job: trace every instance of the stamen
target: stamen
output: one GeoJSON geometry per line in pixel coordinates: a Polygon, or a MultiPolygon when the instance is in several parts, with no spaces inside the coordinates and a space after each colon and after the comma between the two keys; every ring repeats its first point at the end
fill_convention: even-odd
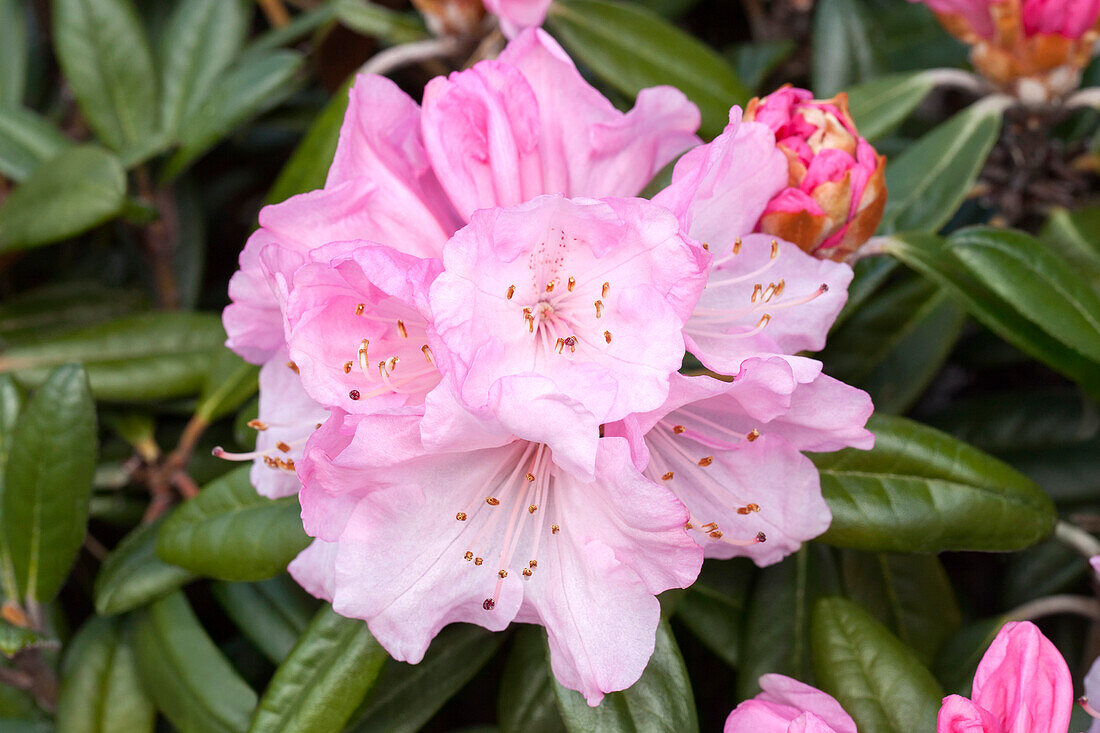
{"type": "Polygon", "coordinates": [[[349,391],[348,395],[351,400],[356,401],[360,399],[360,392],[354,389],[349,391]]]}
{"type": "Polygon", "coordinates": [[[298,366],[292,361],[286,362],[286,366],[290,369],[296,374],[300,374],[298,366]]]}
{"type": "Polygon", "coordinates": [[[537,505],[531,504],[528,508],[529,515],[530,514],[534,514],[537,510],[538,509],[537,505]]]}
{"type": "Polygon", "coordinates": [[[732,249],[732,255],[738,255],[741,249],[742,245],[742,241],[740,237],[735,239],[732,249]]]}
{"type": "Polygon", "coordinates": [[[358,360],[361,370],[366,374],[369,369],[369,340],[363,339],[360,344],[358,352],[358,360]]]}
{"type": "Polygon", "coordinates": [[[498,577],[502,579],[506,578],[508,575],[507,571],[504,569],[500,569],[498,572],[498,577]]]}
{"type": "Polygon", "coordinates": [[[402,320],[398,319],[397,324],[398,329],[401,334],[402,338],[408,338],[408,334],[405,325],[402,320]]]}
{"type": "Polygon", "coordinates": [[[483,603],[483,609],[487,611],[492,611],[495,606],[495,601],[491,598],[486,598],[483,603]]]}
{"type": "Polygon", "coordinates": [[[604,282],[602,286],[601,295],[602,298],[606,299],[608,296],[610,286],[610,282],[604,282]]]}
{"type": "Polygon", "coordinates": [[[470,551],[466,551],[464,555],[464,559],[467,561],[472,561],[473,557],[473,553],[470,551]]]}
{"type": "Polygon", "coordinates": [[[528,325],[529,333],[534,333],[534,317],[530,307],[525,307],[523,310],[524,319],[528,325]]]}
{"type": "Polygon", "coordinates": [[[703,242],[702,245],[703,249],[707,251],[709,251],[709,244],[705,242],[703,242]]]}
{"type": "Polygon", "coordinates": [[[552,534],[558,534],[560,531],[560,526],[557,524],[552,524],[551,527],[552,534]]]}
{"type": "Polygon", "coordinates": [[[348,361],[343,364],[343,370],[345,374],[350,374],[353,367],[353,362],[348,361]]]}
{"type": "Polygon", "coordinates": [[[555,349],[558,354],[562,354],[564,348],[565,342],[565,338],[559,337],[556,342],[555,349]]]}
{"type": "Polygon", "coordinates": [[[750,301],[754,303],[756,302],[762,291],[762,284],[758,283],[754,285],[754,289],[750,298],[750,301]]]}
{"type": "Polygon", "coordinates": [[[492,497],[486,497],[485,501],[488,505],[493,506],[498,506],[500,503],[499,499],[492,497]]]}
{"type": "Polygon", "coordinates": [[[265,431],[269,428],[268,424],[257,419],[253,419],[248,422],[247,426],[258,431],[265,431]]]}
{"type": "Polygon", "coordinates": [[[531,577],[532,575],[532,570],[529,568],[524,568],[522,571],[523,576],[526,577],[531,577]]]}
{"type": "Polygon", "coordinates": [[[291,450],[290,446],[286,443],[282,441],[278,441],[276,444],[276,448],[280,451],[286,453],[291,450]]]}
{"type": "Polygon", "coordinates": [[[737,509],[737,513],[740,515],[747,515],[756,512],[761,511],[760,506],[754,503],[750,503],[746,505],[737,509]]]}
{"type": "Polygon", "coordinates": [[[506,298],[510,300],[514,295],[516,289],[514,284],[510,285],[507,291],[506,298]]]}
{"type": "Polygon", "coordinates": [[[425,357],[428,363],[434,366],[434,362],[432,350],[430,349],[429,345],[426,344],[421,347],[421,350],[425,357]]]}
{"type": "Polygon", "coordinates": [[[671,480],[674,476],[674,472],[673,471],[669,471],[664,474],[661,477],[662,480],[665,481],[671,480]]]}
{"type": "Polygon", "coordinates": [[[456,515],[456,520],[459,521],[466,521],[467,519],[467,513],[465,512],[458,512],[456,515]]]}
{"type": "Polygon", "coordinates": [[[610,344],[612,340],[612,336],[610,331],[605,330],[604,334],[605,340],[607,344],[610,344]]]}
{"type": "Polygon", "coordinates": [[[1078,703],[1088,715],[1094,718],[1100,719],[1100,711],[1098,711],[1091,706],[1087,696],[1081,696],[1077,701],[1078,703]]]}
{"type": "Polygon", "coordinates": [[[674,425],[672,429],[674,434],[681,434],[686,431],[686,427],[683,425],[674,425]]]}
{"type": "Polygon", "coordinates": [[[528,482],[533,482],[535,481],[535,477],[532,473],[528,472],[525,477],[528,482]]]}
{"type": "Polygon", "coordinates": [[[697,463],[699,466],[704,467],[711,465],[713,462],[713,456],[707,456],[700,459],[697,463]]]}
{"type": "Polygon", "coordinates": [[[361,316],[365,309],[365,303],[358,303],[355,309],[355,313],[357,316],[361,316]]]}
{"type": "Polygon", "coordinates": [[[483,558],[479,557],[475,557],[474,560],[474,564],[477,566],[481,566],[483,563],[483,558]]]}
{"type": "Polygon", "coordinates": [[[577,340],[575,336],[570,336],[564,339],[564,344],[569,347],[571,353],[575,353],[576,349],[577,340]]]}
{"type": "Polygon", "coordinates": [[[567,288],[569,292],[573,292],[575,287],[576,281],[574,277],[570,276],[567,282],[567,288]]]}
{"type": "Polygon", "coordinates": [[[545,290],[548,293],[552,293],[554,289],[556,281],[552,280],[546,283],[545,290]]]}
{"type": "Polygon", "coordinates": [[[756,428],[754,428],[745,436],[747,440],[751,442],[754,441],[760,437],[760,431],[756,428]]]}
{"type": "Polygon", "coordinates": [[[594,304],[596,312],[596,318],[598,319],[602,317],[603,309],[603,304],[601,300],[595,300],[594,304]]]}

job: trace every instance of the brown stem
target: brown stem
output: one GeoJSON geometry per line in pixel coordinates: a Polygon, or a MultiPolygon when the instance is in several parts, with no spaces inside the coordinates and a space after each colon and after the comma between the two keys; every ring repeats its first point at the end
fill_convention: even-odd
{"type": "Polygon", "coordinates": [[[134,173],[140,197],[153,204],[158,214],[157,219],[141,229],[141,239],[150,258],[159,306],[165,309],[173,310],[180,308],[180,293],[176,277],[174,257],[178,245],[179,233],[178,213],[174,195],[171,189],[156,189],[147,170],[139,167],[134,173]]]}
{"type": "Polygon", "coordinates": [[[270,25],[276,28],[282,27],[286,25],[290,22],[290,14],[280,0],[257,0],[270,25]]]}

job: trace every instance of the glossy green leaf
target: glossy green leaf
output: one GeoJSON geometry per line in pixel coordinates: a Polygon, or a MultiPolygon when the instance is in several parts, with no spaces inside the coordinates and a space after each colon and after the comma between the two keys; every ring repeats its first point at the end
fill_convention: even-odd
{"type": "Polygon", "coordinates": [[[728,122],[729,109],[734,104],[746,104],[751,94],[737,77],[732,67],[715,51],[645,8],[618,0],[560,0],[551,6],[548,23],[551,30],[575,59],[587,66],[610,85],[632,98],[643,88],[666,84],[680,88],[699,108],[702,115],[700,134],[708,138],[719,134],[728,122]]]}
{"type": "Polygon", "coordinates": [[[80,630],[69,645],[62,670],[57,715],[58,730],[68,733],[112,733],[119,731],[138,733],[154,731],[155,708],[142,686],[129,633],[123,624],[114,619],[92,618],[80,630]]]}
{"type": "Polygon", "coordinates": [[[30,628],[15,625],[0,617],[0,654],[10,658],[22,650],[41,646],[50,642],[46,636],[30,628]]]}
{"type": "Polygon", "coordinates": [[[886,170],[886,186],[889,193],[880,230],[886,232],[914,230],[936,232],[953,216],[976,182],[977,177],[999,134],[1001,123],[1001,110],[978,102],[927,133],[891,160],[886,170]]]}
{"type": "Polygon", "coordinates": [[[566,729],[558,710],[554,689],[553,675],[547,657],[546,633],[541,627],[530,625],[522,625],[513,636],[512,647],[503,670],[501,685],[497,699],[497,720],[501,733],[563,733],[566,729]]]}
{"type": "Polygon", "coordinates": [[[162,94],[160,110],[161,127],[168,135],[178,135],[183,119],[193,119],[205,101],[239,52],[246,35],[251,14],[249,4],[241,0],[181,0],[175,4],[165,31],[166,42],[160,48],[160,71],[162,94]]]}
{"type": "Polygon", "coordinates": [[[339,733],[374,682],[387,655],[370,633],[365,622],[340,616],[326,604],[317,614],[285,661],[279,666],[261,699],[250,729],[250,733],[289,733],[296,730],[305,733],[339,733]]]}
{"type": "Polygon", "coordinates": [[[761,87],[767,77],[795,51],[797,44],[791,39],[756,41],[738,45],[732,55],[737,75],[747,88],[756,92],[767,93],[761,87]]]}
{"type": "Polygon", "coordinates": [[[894,131],[918,106],[935,86],[935,78],[928,72],[908,72],[881,76],[847,89],[849,102],[849,110],[861,136],[873,141],[894,131]]]}
{"type": "Polygon", "coordinates": [[[689,733],[699,730],[692,689],[682,657],[667,621],[662,621],[658,626],[654,653],[640,679],[627,690],[607,694],[597,708],[589,707],[581,693],[565,688],[554,679],[554,687],[562,717],[569,733],[596,733],[604,731],[621,731],[689,733]]]}
{"type": "Polygon", "coordinates": [[[1004,463],[941,432],[902,418],[875,416],[868,424],[877,437],[873,451],[848,450],[812,456],[821,473],[822,490],[834,518],[831,527],[821,539],[832,544],[866,550],[927,553],[954,550],[1007,551],[1028,547],[1052,533],[1055,516],[1053,504],[1036,484],[1004,463]]]}
{"type": "Polygon", "coordinates": [[[95,408],[84,371],[79,365],[66,365],[56,369],[30,400],[15,427],[10,456],[5,468],[0,529],[21,596],[43,603],[52,599],[64,581],[85,537],[88,506],[96,460],[97,444],[95,408]]]}
{"type": "Polygon", "coordinates": [[[0,356],[0,373],[14,371],[18,382],[32,386],[40,384],[52,366],[74,360],[82,361],[87,369],[93,392],[97,399],[117,401],[137,401],[175,397],[198,393],[203,385],[216,349],[224,343],[225,335],[218,315],[211,313],[155,312],[123,317],[107,322],[72,330],[47,341],[22,344],[6,349],[0,356]]]}
{"type": "Polygon", "coordinates": [[[1094,289],[1100,289],[1100,206],[1095,205],[1070,212],[1065,209],[1054,209],[1042,230],[1040,238],[1070,265],[1081,272],[1091,283],[1094,289]]]}
{"type": "Polygon", "coordinates": [[[164,178],[175,177],[194,160],[243,123],[280,103],[294,91],[303,62],[302,54],[287,50],[277,50],[245,60],[221,76],[194,114],[182,118],[179,130],[180,150],[170,159],[163,173],[164,178]]]}
{"type": "Polygon", "coordinates": [[[964,627],[946,641],[938,655],[933,670],[947,694],[970,695],[974,673],[982,658],[1004,623],[1004,619],[999,617],[975,622],[964,627]]]}
{"type": "Polygon", "coordinates": [[[245,733],[257,701],[256,693],[248,686],[214,644],[194,614],[182,593],[177,592],[158,601],[138,615],[135,625],[135,651],[142,682],[157,707],[180,733],[245,733]]]}
{"type": "Polygon", "coordinates": [[[34,112],[20,107],[0,108],[0,174],[15,181],[22,181],[41,165],[72,144],[53,123],[34,112]]]}
{"type": "Polygon", "coordinates": [[[340,131],[349,102],[348,93],[353,79],[349,79],[334,95],[314,120],[307,132],[279,174],[264,200],[269,204],[279,203],[296,194],[323,188],[336,151],[340,131]]]}
{"type": "Polygon", "coordinates": [[[863,304],[882,288],[900,266],[895,259],[883,256],[863,258],[853,265],[854,277],[848,288],[848,300],[831,327],[836,330],[861,308],[863,304]]]}
{"type": "Polygon", "coordinates": [[[312,619],[319,605],[285,574],[270,579],[254,583],[237,582],[233,583],[220,582],[213,585],[212,590],[215,597],[246,638],[250,641],[275,665],[282,663],[312,619]]]}
{"type": "Polygon", "coordinates": [[[22,0],[0,0],[0,110],[18,107],[22,103],[26,81],[29,51],[27,33],[27,4],[22,0]]]}
{"type": "Polygon", "coordinates": [[[879,65],[873,41],[874,30],[861,0],[819,0],[814,8],[811,68],[814,92],[819,99],[831,97],[850,85],[873,78],[879,65]]]}
{"type": "Polygon", "coordinates": [[[916,731],[933,730],[943,694],[933,676],[917,659],[909,648],[858,605],[843,599],[821,599],[814,608],[812,626],[814,665],[818,686],[837,700],[852,717],[861,733],[909,733],[916,731]]]}
{"type": "Polygon", "coordinates": [[[488,662],[503,642],[504,634],[492,633],[471,625],[460,625],[444,629],[433,641],[423,660],[415,666],[391,660],[387,661],[363,708],[355,716],[357,722],[348,729],[349,733],[415,733],[488,662]]]}
{"type": "Polygon", "coordinates": [[[757,679],[765,673],[779,673],[812,682],[813,672],[810,644],[810,621],[814,603],[823,596],[840,593],[840,579],[831,549],[811,543],[777,565],[770,566],[759,573],[749,598],[743,633],[737,691],[737,699],[748,699],[761,691],[757,679]]]}
{"type": "Polygon", "coordinates": [[[195,577],[188,571],[160,560],[155,553],[156,538],[162,524],[162,520],[149,524],[141,524],[128,534],[112,551],[101,566],[94,585],[94,600],[97,613],[103,616],[117,614],[143,606],[176,590],[195,577]]]}
{"type": "Polygon", "coordinates": [[[676,619],[682,623],[713,653],[734,668],[739,666],[744,623],[747,614],[748,592],[753,575],[751,563],[743,558],[723,561],[711,560],[705,563],[698,579],[680,596],[676,611],[676,619]]]}
{"type": "Polygon", "coordinates": [[[6,349],[16,344],[52,338],[59,333],[73,328],[107,320],[111,318],[143,309],[147,305],[145,296],[140,291],[112,288],[88,279],[47,285],[7,297],[0,304],[0,340],[6,349]]]}
{"type": "Polygon", "coordinates": [[[860,605],[907,644],[922,664],[931,665],[941,645],[960,628],[962,618],[950,581],[939,559],[932,555],[873,554],[847,550],[841,554],[841,565],[846,594],[860,605]]]}
{"type": "MultiPolygon", "coordinates": [[[[6,468],[11,452],[15,431],[23,405],[23,394],[9,375],[1,375],[0,380],[0,527],[4,526],[2,516],[5,490],[4,479],[6,468]]],[[[19,595],[11,558],[1,534],[0,537],[0,595],[17,599],[19,595]]]]}
{"type": "Polygon", "coordinates": [[[428,35],[421,22],[415,17],[398,12],[379,4],[362,2],[358,0],[336,0],[335,4],[337,17],[342,24],[359,33],[378,38],[393,44],[407,43],[427,38],[428,35]]]}
{"type": "Polygon", "coordinates": [[[227,580],[261,580],[282,573],[290,561],[310,543],[303,530],[300,517],[301,510],[296,495],[273,500],[258,495],[249,480],[250,465],[245,465],[212,482],[203,489],[198,496],[173,510],[161,529],[156,550],[161,559],[201,575],[227,580]]]}
{"type": "Polygon", "coordinates": [[[75,236],[117,216],[123,208],[126,186],[125,176],[120,162],[116,157],[95,146],[79,146],[66,149],[40,165],[14,190],[0,208],[0,252],[28,249],[75,236]]]}
{"type": "Polygon", "coordinates": [[[130,0],[52,0],[52,15],[55,50],[66,79],[71,86],[84,116],[101,141],[118,152],[144,148],[156,133],[158,88],[151,51],[135,7],[130,0]]]}
{"type": "Polygon", "coordinates": [[[195,415],[207,422],[212,422],[234,411],[257,392],[259,367],[246,362],[227,348],[216,351],[195,411],[195,415]]]}
{"type": "Polygon", "coordinates": [[[333,0],[328,1],[294,15],[288,23],[280,27],[274,27],[251,39],[241,54],[241,59],[245,60],[278,48],[289,46],[318,31],[324,32],[324,28],[336,20],[336,7],[339,3],[333,0]]]}

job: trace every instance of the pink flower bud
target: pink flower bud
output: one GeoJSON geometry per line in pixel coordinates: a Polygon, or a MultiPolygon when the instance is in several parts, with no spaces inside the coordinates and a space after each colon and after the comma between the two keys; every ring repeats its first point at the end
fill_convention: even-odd
{"type": "Polygon", "coordinates": [[[788,159],[788,186],[771,199],[757,226],[758,230],[795,243],[805,251],[823,259],[842,260],[852,253],[873,234],[882,217],[886,199],[884,174],[885,160],[858,132],[848,110],[846,94],[842,93],[830,100],[813,100],[811,92],[788,85],[762,99],[754,98],[747,106],[744,119],[760,122],[772,129],[778,146],[788,159]]]}

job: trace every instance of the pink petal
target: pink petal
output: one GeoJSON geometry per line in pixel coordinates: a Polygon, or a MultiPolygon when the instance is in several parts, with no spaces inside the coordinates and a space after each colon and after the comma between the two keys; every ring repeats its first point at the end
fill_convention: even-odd
{"type": "Polygon", "coordinates": [[[991,39],[995,34],[995,28],[989,8],[990,4],[996,0],[910,0],[910,2],[923,2],[936,13],[961,16],[975,33],[984,38],[991,39]]]}
{"type": "Polygon", "coordinates": [[[778,674],[765,674],[758,679],[762,690],[756,699],[794,707],[799,710],[808,712],[816,716],[828,726],[827,730],[837,733],[857,733],[855,722],[833,697],[811,686],[789,677],[778,674]]]}
{"type": "Polygon", "coordinates": [[[485,7],[491,13],[497,16],[501,29],[507,38],[511,38],[517,35],[522,29],[541,26],[552,0],[485,0],[485,7]]]}
{"type": "Polygon", "coordinates": [[[331,602],[335,592],[335,569],[338,544],[316,539],[289,564],[287,569],[292,578],[304,589],[315,597],[331,602]]]}
{"type": "Polygon", "coordinates": [[[1005,733],[1004,729],[996,718],[988,711],[966,698],[958,695],[951,695],[944,698],[938,716],[936,733],[1005,733]]]}

